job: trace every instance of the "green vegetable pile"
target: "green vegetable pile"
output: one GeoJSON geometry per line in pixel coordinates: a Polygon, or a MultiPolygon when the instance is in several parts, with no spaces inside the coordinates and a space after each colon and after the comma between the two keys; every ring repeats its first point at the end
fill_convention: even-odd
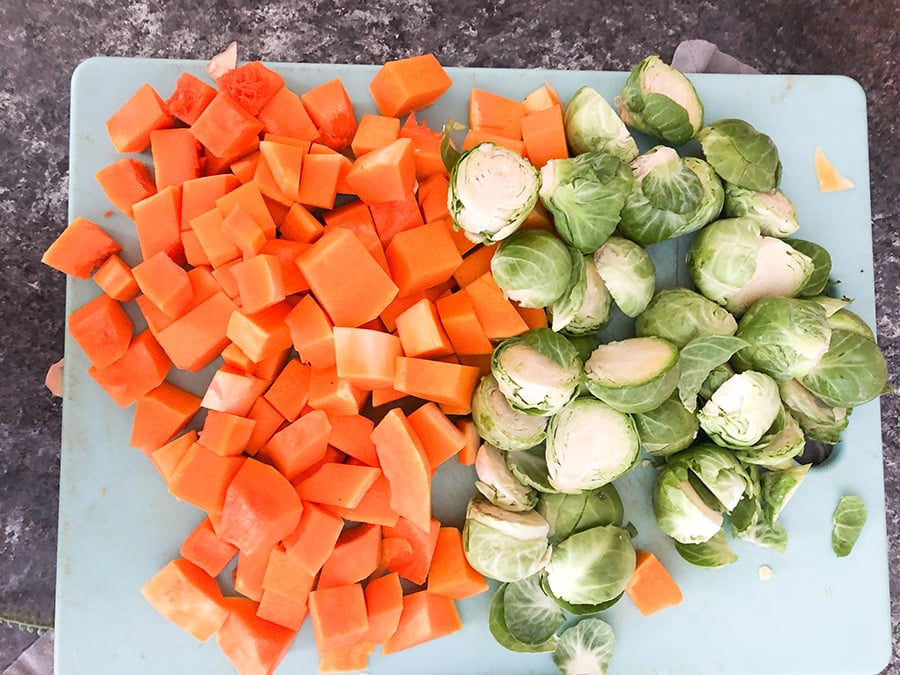
{"type": "MultiPolygon", "coordinates": [[[[635,567],[635,551],[614,481],[635,466],[644,450],[660,468],[652,498],[657,524],[688,563],[715,568],[735,561],[727,535],[783,552],[789,538],[779,516],[812,466],[803,454],[808,443],[836,444],[854,409],[886,392],[887,367],[870,329],[844,299],[828,297],[831,257],[821,245],[793,237],[799,227],[795,208],[779,187],[782,165],[773,140],[741,119],[723,119],[704,126],[702,103],[687,77],[651,55],[634,68],[613,106],[589,86],[580,88],[565,105],[565,129],[572,157],[550,161],[538,171],[516,153],[486,142],[457,155],[444,146],[452,163],[449,206],[457,226],[475,241],[499,242],[490,268],[505,295],[525,307],[546,309],[549,327],[533,329],[499,343],[472,402],[473,419],[484,442],[476,457],[478,495],[469,502],[464,533],[466,556],[475,569],[502,583],[491,602],[490,629],[501,646],[520,652],[551,652],[563,673],[604,673],[613,654],[612,628],[596,616],[571,624],[568,617],[600,612],[620,599],[635,567]],[[648,245],[692,234],[687,260],[692,287],[659,289],[648,245]],[[634,320],[633,337],[603,344],[599,336],[615,309],[634,320]],[[552,216],[556,233],[519,228],[538,200],[552,216]],[[629,128],[653,136],[661,143],[640,155],[629,128]],[[682,156],[677,149],[695,138],[703,158],[682,156]]],[[[848,554],[866,516],[862,504],[844,499],[835,514],[834,549],[839,556],[848,554]]]]}

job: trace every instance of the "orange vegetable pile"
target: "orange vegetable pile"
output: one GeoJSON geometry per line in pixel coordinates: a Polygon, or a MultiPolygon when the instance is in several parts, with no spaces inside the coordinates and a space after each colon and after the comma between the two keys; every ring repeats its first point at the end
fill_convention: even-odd
{"type": "MultiPolygon", "coordinates": [[[[241,673],[272,673],[308,616],[321,657],[320,672],[362,670],[378,644],[386,655],[448,634],[462,627],[454,601],[485,591],[488,583],[465,560],[460,532],[431,516],[431,479],[438,466],[450,458],[472,465],[480,440],[469,415],[471,396],[497,341],[547,322],[542,312],[521,309],[507,300],[489,273],[492,248],[472,243],[454,229],[447,210],[448,175],[441,158],[439,133],[416,120],[414,112],[435,102],[452,83],[433,55],[423,55],[386,63],[368,88],[380,114],[358,116],[340,79],[295,93],[276,72],[256,61],[221,73],[213,85],[185,72],[167,99],[146,83],[106,121],[111,143],[124,157],[97,172],[96,178],[112,205],[133,221],[141,260],[131,267],[120,256],[123,247],[96,223],[77,216],[43,255],[43,263],[79,279],[93,279],[102,293],[68,316],[69,331],[91,364],[87,372],[118,406],[135,409],[130,445],[146,454],[175,497],[200,509],[200,519],[175,558],[147,582],[141,592],[160,613],[201,641],[213,637],[241,673]],[[169,381],[173,369],[194,372],[219,363],[202,397],[169,381]],[[225,597],[216,578],[235,559],[232,597],[225,597]],[[141,329],[129,317],[123,304],[133,302],[147,326],[141,329]]],[[[483,138],[510,144],[539,162],[566,153],[560,102],[545,86],[522,103],[473,90],[468,144],[483,138]]],[[[547,215],[536,210],[529,226],[547,227],[547,215]]]]}

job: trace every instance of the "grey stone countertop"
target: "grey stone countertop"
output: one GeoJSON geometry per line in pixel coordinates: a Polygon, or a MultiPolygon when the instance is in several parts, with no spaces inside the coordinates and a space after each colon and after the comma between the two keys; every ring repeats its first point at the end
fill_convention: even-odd
{"type": "MultiPolygon", "coordinates": [[[[668,62],[681,39],[704,38],[764,73],[839,73],[855,78],[866,90],[868,102],[878,339],[891,368],[891,385],[900,386],[900,233],[900,157],[897,128],[900,20],[896,4],[885,0],[762,0],[750,3],[709,0],[631,3],[514,1],[430,0],[360,2],[356,0],[276,0],[272,2],[125,0],[0,1],[0,303],[0,610],[52,616],[54,597],[61,405],[42,385],[47,368],[63,354],[65,278],[39,263],[42,253],[67,221],[69,79],[76,64],[93,55],[109,55],[206,59],[233,39],[239,41],[242,60],[374,63],[422,52],[434,52],[444,65],[609,70],[626,70],[648,53],[658,53],[668,62]]],[[[888,673],[900,673],[900,410],[896,394],[882,399],[894,647],[888,673]]],[[[0,673],[36,638],[33,634],[0,625],[0,673]]]]}

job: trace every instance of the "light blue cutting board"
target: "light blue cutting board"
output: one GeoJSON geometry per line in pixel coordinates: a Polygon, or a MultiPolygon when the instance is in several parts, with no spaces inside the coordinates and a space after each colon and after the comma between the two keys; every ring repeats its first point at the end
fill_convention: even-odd
{"type": "MultiPolygon", "coordinates": [[[[635,544],[656,552],[684,590],[683,604],[645,618],[625,599],[603,615],[617,633],[613,673],[876,673],[888,662],[891,639],[879,403],[858,407],[833,460],[812,472],[782,516],[791,540],[784,556],[743,543],[734,544],[740,562],[714,571],[685,564],[653,523],[648,497],[655,470],[641,465],[619,483],[628,515],[640,531],[635,544]],[[869,508],[869,520],[850,558],[836,559],[830,548],[831,515],[839,496],[850,493],[862,496],[869,508]],[[763,564],[773,569],[772,579],[762,582],[757,572],[763,564]]],[[[144,582],[178,553],[181,540],[200,520],[200,512],[172,498],[145,456],[127,445],[133,410],[119,410],[85,373],[86,361],[72,340],[67,338],[63,426],[56,619],[56,671],[59,675],[228,673],[232,669],[213,640],[201,645],[156,614],[137,592],[144,582]]],[[[854,298],[853,310],[874,325],[874,303],[865,97],[856,83],[841,76],[691,76],[705,105],[707,120],[740,116],[775,139],[784,165],[783,190],[795,201],[802,226],[798,235],[822,243],[832,252],[839,293],[854,298]],[[855,190],[821,195],[814,175],[813,152],[818,145],[857,186],[855,190]]],[[[92,177],[95,171],[116,159],[102,123],[142,84],[149,81],[166,98],[183,70],[205,77],[203,62],[100,58],[82,63],[72,78],[70,216],[83,215],[101,224],[124,244],[126,261],[137,263],[137,243],[131,222],[119,213],[104,217],[110,207],[92,177]]],[[[371,674],[455,673],[460,675],[556,672],[549,655],[517,655],[498,646],[486,629],[488,595],[458,603],[465,626],[460,633],[386,658],[372,656],[371,674]]],[[[465,120],[465,101],[472,85],[517,98],[550,81],[565,100],[581,85],[593,85],[611,101],[626,77],[620,73],[531,70],[449,69],[454,85],[438,104],[421,116],[438,129],[447,118],[465,120]]],[[[366,89],[375,67],[277,64],[290,87],[297,91],[340,76],[361,113],[376,112],[366,89]]],[[[473,475],[451,461],[439,470],[435,483],[435,514],[449,523],[460,524],[473,475]]],[[[684,282],[684,242],[653,247],[661,287],[684,282]]],[[[278,672],[315,674],[317,661],[308,624],[302,631],[278,672]]],[[[69,280],[67,313],[99,293],[94,283],[69,280]]],[[[170,379],[201,394],[211,370],[192,377],[170,374],[170,379]]]]}

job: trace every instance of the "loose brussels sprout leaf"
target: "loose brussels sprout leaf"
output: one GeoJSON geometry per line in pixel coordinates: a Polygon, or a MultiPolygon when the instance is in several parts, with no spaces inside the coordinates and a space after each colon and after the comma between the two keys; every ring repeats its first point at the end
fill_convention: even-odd
{"type": "Polygon", "coordinates": [[[555,545],[575,533],[601,525],[612,525],[621,526],[624,518],[624,509],[616,487],[610,483],[596,490],[577,493],[540,494],[536,509],[547,521],[550,526],[549,540],[551,544],[555,545]]]}
{"type": "Polygon", "coordinates": [[[862,405],[889,391],[887,384],[888,371],[884,356],[876,343],[854,332],[832,330],[828,349],[812,367],[806,375],[800,378],[801,383],[827,405],[838,407],[850,408],[862,405]]]}
{"type": "Polygon", "coordinates": [[[672,396],[655,409],[632,415],[642,445],[648,453],[656,457],[667,457],[690,446],[696,437],[699,429],[699,423],[696,416],[685,408],[676,396],[672,396]]]}
{"type": "Polygon", "coordinates": [[[505,595],[509,584],[505,583],[500,585],[491,600],[489,608],[488,623],[491,634],[501,646],[511,651],[523,653],[533,653],[550,652],[555,649],[558,639],[555,633],[543,643],[532,645],[521,642],[512,634],[506,622],[505,611],[505,595]]]}
{"type": "Polygon", "coordinates": [[[760,245],[759,227],[754,220],[747,218],[729,218],[715,221],[703,228],[694,239],[687,254],[687,263],[694,286],[706,297],[720,305],[727,307],[731,297],[749,283],[755,273],[760,245]]]}
{"type": "Polygon", "coordinates": [[[629,162],[638,155],[638,149],[634,139],[612,106],[593,88],[583,85],[574,94],[565,106],[564,123],[566,137],[573,154],[577,155],[590,152],[605,152],[615,156],[624,162],[629,162]]]}
{"type": "Polygon", "coordinates": [[[665,339],[653,337],[637,337],[609,343],[598,346],[584,365],[585,383],[590,393],[620,412],[633,413],[649,411],[659,406],[674,392],[679,380],[678,349],[665,339]]]}
{"type": "Polygon", "coordinates": [[[553,661],[563,675],[605,675],[615,650],[615,638],[612,628],[604,621],[594,616],[582,620],[562,633],[553,655],[553,661]]]}
{"type": "Polygon", "coordinates": [[[658,476],[653,493],[653,504],[654,514],[658,525],[663,532],[677,541],[690,544],[708,541],[722,529],[723,517],[720,508],[714,508],[707,504],[698,491],[696,484],[690,480],[691,473],[688,467],[682,464],[667,464],[658,476]]]}
{"type": "Polygon", "coordinates": [[[782,523],[778,522],[770,524],[761,519],[755,519],[746,529],[739,531],[733,531],[733,535],[738,539],[744,540],[762,547],[770,549],[779,553],[784,553],[787,547],[788,541],[788,535],[782,523]]]}
{"type": "Polygon", "coordinates": [[[678,391],[681,402],[688,411],[695,412],[697,403],[697,397],[703,384],[714,369],[728,362],[735,353],[745,347],[749,346],[747,342],[737,337],[726,335],[705,335],[696,338],[683,347],[679,355],[679,363],[680,377],[678,384],[678,391]]]}
{"type": "Polygon", "coordinates": [[[796,295],[804,297],[811,297],[819,295],[827,288],[832,267],[832,261],[829,252],[822,246],[814,242],[800,239],[789,238],[784,240],[795,250],[809,258],[813,264],[813,270],[805,284],[796,295]]]}
{"type": "Polygon", "coordinates": [[[747,341],[750,345],[739,353],[740,360],[752,369],[765,373],[779,381],[794,378],[803,378],[818,363],[828,349],[832,333],[821,304],[807,300],[772,297],[758,300],[740,320],[736,336],[747,341]]]}
{"type": "Polygon", "coordinates": [[[847,298],[835,298],[823,295],[816,295],[818,296],[809,297],[808,299],[820,304],[825,312],[826,317],[830,319],[834,315],[851,304],[851,300],[847,298]]]}
{"type": "MultiPolygon", "coordinates": [[[[581,336],[590,335],[602,329],[608,321],[612,302],[612,298],[597,270],[593,262],[593,256],[583,256],[584,264],[581,268],[583,276],[583,292],[580,303],[564,324],[560,321],[560,330],[568,336],[581,336]]],[[[556,304],[549,307],[553,325],[555,331],[558,320],[556,304]]]]}
{"type": "Polygon", "coordinates": [[[876,343],[876,337],[873,331],[860,316],[845,308],[841,308],[828,316],[828,322],[833,330],[841,330],[856,333],[876,343]]]}
{"type": "Polygon", "coordinates": [[[787,546],[787,534],[782,524],[771,518],[772,509],[768,508],[764,502],[758,468],[751,465],[747,470],[754,488],[748,491],[730,515],[730,527],[732,534],[735,538],[745,540],[780,553],[784,552],[787,546]]]}
{"type": "Polygon", "coordinates": [[[765,516],[768,522],[772,523],[776,522],[785,507],[808,474],[810,464],[799,464],[783,470],[766,471],[760,478],[761,495],[765,516]]]}
{"type": "Polygon", "coordinates": [[[448,207],[455,224],[472,241],[488,244],[507,238],[520,227],[537,202],[540,185],[540,176],[537,170],[517,152],[492,143],[480,143],[461,154],[453,167],[450,177],[448,207]]]}
{"type": "Polygon", "coordinates": [[[849,421],[850,408],[827,406],[797,380],[792,379],[779,383],[779,389],[782,400],[798,423],[807,437],[833,445],[840,441],[841,432],[845,429],[849,421]]]}
{"type": "Polygon", "coordinates": [[[673,146],[683,145],[699,131],[703,124],[703,106],[690,80],[681,72],[664,63],[657,55],[647,57],[634,67],[615,102],[620,116],[627,125],[658,138],[673,146]]]}
{"type": "Polygon", "coordinates": [[[487,443],[483,443],[476,454],[475,467],[477,479],[475,486],[493,505],[512,511],[530,511],[537,503],[537,496],[536,491],[520,482],[508,467],[506,460],[506,453],[487,443]]]}
{"type": "Polygon", "coordinates": [[[483,575],[501,581],[515,581],[532,575],[544,568],[550,556],[550,548],[548,540],[549,524],[535,511],[511,512],[493,505],[483,497],[477,496],[471,499],[468,505],[463,532],[464,551],[468,562],[483,575]]]}
{"type": "Polygon", "coordinates": [[[642,247],[627,239],[612,235],[594,254],[594,263],[599,274],[616,304],[625,315],[633,318],[645,310],[654,293],[655,285],[655,267],[650,257],[642,247]]]}
{"type": "Polygon", "coordinates": [[[583,396],[575,399],[549,421],[546,447],[546,458],[550,484],[559,492],[576,492],[595,489],[610,483],[633,467],[639,455],[640,443],[633,421],[628,415],[618,412],[601,401],[589,396],[583,396]]]}
{"type": "Polygon", "coordinates": [[[551,323],[551,329],[556,332],[560,331],[571,322],[582,305],[586,294],[587,281],[585,271],[585,257],[575,249],[570,249],[572,264],[570,271],[570,278],[567,290],[562,296],[547,308],[551,323]]]}
{"type": "Polygon", "coordinates": [[[765,192],[751,190],[726,182],[724,186],[724,214],[728,217],[750,217],[758,222],[762,235],[781,238],[789,236],[799,229],[796,208],[783,192],[777,189],[765,192]]]}
{"type": "Polygon", "coordinates": [[[645,310],[635,318],[635,336],[654,336],[666,339],[673,343],[680,349],[696,338],[705,335],[734,335],[737,329],[737,321],[727,310],[700,294],[686,288],[663,289],[655,294],[645,310]]]}
{"type": "Polygon", "coordinates": [[[738,556],[732,551],[727,542],[724,530],[719,530],[709,541],[698,543],[684,543],[677,541],[673,542],[675,549],[684,560],[694,565],[704,567],[719,567],[733,563],[738,560],[738,556]]]}
{"type": "Polygon", "coordinates": [[[623,592],[635,568],[636,557],[631,538],[624,529],[611,525],[595,527],[572,535],[554,547],[545,569],[547,584],[555,596],[574,604],[598,604],[612,600],[623,592]]]}
{"type": "Polygon", "coordinates": [[[669,459],[670,466],[682,466],[688,469],[703,485],[715,499],[715,503],[720,504],[728,513],[734,509],[745,493],[755,489],[750,476],[732,452],[709,443],[703,443],[677,454],[669,459]]]}
{"type": "Polygon", "coordinates": [[[552,639],[565,620],[565,615],[555,601],[547,596],[541,587],[539,574],[508,584],[504,594],[504,617],[509,631],[516,640],[528,645],[542,645],[552,639]]]}
{"type": "Polygon", "coordinates": [[[700,130],[697,134],[705,157],[722,179],[739,187],[760,192],[772,191],[779,186],[782,167],[776,146],[770,137],[758,131],[747,122],[737,119],[724,119],[711,124],[700,130]]]}
{"type": "Polygon", "coordinates": [[[794,465],[793,459],[802,453],[805,446],[805,437],[799,424],[786,407],[782,405],[771,427],[756,444],[748,447],[735,449],[736,456],[746,464],[756,465],[773,469],[784,469],[794,465]]]}
{"type": "Polygon", "coordinates": [[[845,557],[850,554],[867,520],[867,512],[864,502],[859,497],[852,495],[846,495],[841,497],[833,515],[832,548],[836,556],[845,557]]]}
{"type": "Polygon", "coordinates": [[[541,170],[541,187],[539,195],[542,203],[553,216],[554,225],[561,238],[585,254],[595,252],[614,231],[619,222],[621,210],[634,184],[634,177],[628,165],[613,155],[591,151],[571,158],[549,160],[541,170]]]}
{"type": "Polygon", "coordinates": [[[542,442],[546,436],[547,418],[525,414],[512,408],[492,375],[488,374],[482,378],[474,393],[472,401],[472,419],[481,437],[487,442],[503,450],[516,451],[532,448],[542,442]]]}
{"type": "Polygon", "coordinates": [[[583,365],[573,345],[563,336],[545,327],[539,327],[507,339],[495,348],[491,360],[491,371],[497,382],[500,390],[514,409],[533,415],[552,415],[560,410],[577,395],[582,376],[583,365]]]}
{"type": "Polygon", "coordinates": [[[795,297],[806,287],[815,269],[813,261],[807,256],[793,248],[785,240],[769,237],[761,237],[754,272],[750,280],[727,300],[726,308],[739,315],[760,298],[776,296],[785,297],[795,297]]]}
{"type": "Polygon", "coordinates": [[[498,246],[491,259],[491,271],[495,281],[507,297],[528,308],[543,308],[558,300],[567,290],[571,274],[572,259],[567,245],[552,234],[542,230],[523,230],[512,235],[498,246]]]}
{"type": "Polygon", "coordinates": [[[507,464],[513,474],[519,481],[541,493],[554,493],[558,491],[549,483],[548,469],[545,457],[545,450],[544,446],[521,452],[507,453],[507,464]]]}
{"type": "Polygon", "coordinates": [[[700,426],[714,442],[725,447],[742,448],[751,447],[759,441],[772,425],[781,409],[781,404],[777,383],[765,374],[754,371],[745,371],[734,375],[719,387],[697,414],[700,426]]]}
{"type": "Polygon", "coordinates": [[[712,370],[703,383],[698,393],[700,397],[703,401],[708,401],[716,390],[736,372],[730,364],[722,364],[712,370]]]}

